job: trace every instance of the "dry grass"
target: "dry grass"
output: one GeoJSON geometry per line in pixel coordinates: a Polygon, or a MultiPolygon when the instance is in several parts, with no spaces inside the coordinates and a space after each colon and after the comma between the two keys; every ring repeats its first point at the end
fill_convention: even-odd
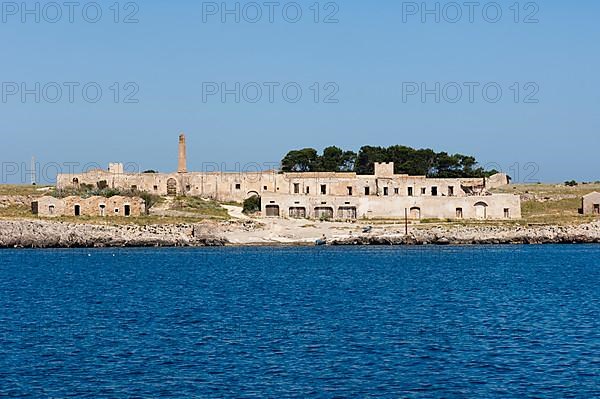
{"type": "Polygon", "coordinates": [[[46,191],[43,189],[52,189],[52,187],[48,186],[17,185],[0,185],[0,195],[7,196],[41,196],[45,195],[50,191],[46,191]]]}
{"type": "Polygon", "coordinates": [[[532,224],[574,224],[587,223],[599,219],[591,216],[586,216],[580,215],[578,211],[581,206],[581,201],[583,196],[594,191],[600,191],[600,184],[581,184],[574,187],[570,187],[560,184],[531,184],[529,185],[511,185],[492,191],[498,193],[511,193],[521,195],[522,199],[522,213],[523,221],[532,224]]]}
{"type": "Polygon", "coordinates": [[[222,219],[229,219],[229,215],[226,209],[222,207],[217,201],[207,200],[195,197],[177,197],[170,206],[170,209],[178,211],[196,214],[200,217],[222,219]]]}

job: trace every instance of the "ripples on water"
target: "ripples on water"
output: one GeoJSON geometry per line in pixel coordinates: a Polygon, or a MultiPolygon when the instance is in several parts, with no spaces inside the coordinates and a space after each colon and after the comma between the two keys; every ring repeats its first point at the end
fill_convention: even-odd
{"type": "Polygon", "coordinates": [[[447,398],[600,397],[600,246],[549,246],[541,247],[301,248],[0,251],[0,396],[29,397],[76,397],[325,398],[447,398]]]}

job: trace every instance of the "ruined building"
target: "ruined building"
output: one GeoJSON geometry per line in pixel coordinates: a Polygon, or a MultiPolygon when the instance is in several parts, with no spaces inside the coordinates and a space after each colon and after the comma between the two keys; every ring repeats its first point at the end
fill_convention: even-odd
{"type": "Polygon", "coordinates": [[[489,190],[510,183],[506,174],[497,174],[488,178],[467,178],[441,179],[395,174],[393,163],[376,163],[374,175],[358,175],[352,172],[344,173],[329,172],[283,173],[274,170],[248,173],[230,172],[188,172],[186,158],[186,140],[183,134],[179,138],[179,154],[177,173],[124,173],[121,164],[111,164],[109,170],[95,170],[80,174],[60,174],[57,179],[57,188],[62,189],[76,187],[83,184],[144,191],[164,196],[197,196],[216,200],[241,202],[252,196],[261,196],[263,217],[330,219],[391,219],[408,217],[412,219],[521,219],[520,197],[512,194],[491,194],[489,190]]]}
{"type": "Polygon", "coordinates": [[[43,196],[32,203],[32,213],[39,216],[46,217],[72,216],[77,217],[83,216],[94,217],[138,217],[145,214],[145,201],[138,197],[115,196],[108,198],[97,196],[86,198],[75,196],[71,196],[63,198],[57,198],[49,196],[43,196]]]}

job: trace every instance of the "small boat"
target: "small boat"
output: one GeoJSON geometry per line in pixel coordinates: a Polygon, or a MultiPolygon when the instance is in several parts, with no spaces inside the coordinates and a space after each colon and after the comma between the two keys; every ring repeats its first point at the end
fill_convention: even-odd
{"type": "Polygon", "coordinates": [[[315,241],[315,245],[318,246],[322,246],[327,244],[327,240],[324,238],[320,239],[318,239],[315,241]]]}

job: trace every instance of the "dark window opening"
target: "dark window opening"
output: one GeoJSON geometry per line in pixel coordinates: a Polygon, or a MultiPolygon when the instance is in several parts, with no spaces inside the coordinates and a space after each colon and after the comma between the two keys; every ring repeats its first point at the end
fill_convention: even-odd
{"type": "Polygon", "coordinates": [[[424,187],[422,188],[421,189],[421,195],[426,195],[426,188],[424,187]]]}
{"type": "Polygon", "coordinates": [[[158,191],[158,186],[156,185],[153,186],[154,191],[158,191]]]}
{"type": "Polygon", "coordinates": [[[131,215],[131,209],[130,205],[125,205],[124,208],[124,215],[127,217],[131,215]]]}
{"type": "Polygon", "coordinates": [[[388,196],[389,192],[388,191],[388,187],[384,187],[383,190],[383,194],[384,196],[388,196]]]}
{"type": "Polygon", "coordinates": [[[298,183],[294,183],[294,194],[299,194],[300,192],[300,184],[298,183]]]}
{"type": "Polygon", "coordinates": [[[268,217],[279,217],[280,213],[280,209],[278,205],[267,205],[265,209],[266,215],[268,217]]]}
{"type": "Polygon", "coordinates": [[[348,196],[352,196],[353,194],[353,188],[349,186],[350,187],[347,187],[348,196]]]}
{"type": "Polygon", "coordinates": [[[453,186],[449,186],[448,189],[448,196],[454,196],[454,188],[453,186]]]}
{"type": "Polygon", "coordinates": [[[593,207],[593,213],[596,214],[600,214],[600,204],[594,204],[593,207]]]}
{"type": "Polygon", "coordinates": [[[306,187],[306,194],[310,194],[310,187],[306,187]]]}
{"type": "Polygon", "coordinates": [[[438,188],[434,186],[431,188],[431,192],[432,196],[437,196],[438,194],[438,188]]]}
{"type": "Polygon", "coordinates": [[[365,187],[364,192],[365,190],[365,194],[366,196],[370,195],[370,187],[365,187]]]}
{"type": "Polygon", "coordinates": [[[81,209],[80,205],[75,205],[74,208],[74,215],[77,217],[81,215],[81,209]]]}
{"type": "Polygon", "coordinates": [[[235,186],[236,191],[237,190],[241,190],[241,184],[237,183],[235,186]]]}
{"type": "Polygon", "coordinates": [[[394,188],[394,194],[397,195],[399,194],[399,188],[394,188]]]}
{"type": "Polygon", "coordinates": [[[510,218],[510,210],[509,208],[505,208],[504,211],[504,218],[510,218]]]}
{"type": "Polygon", "coordinates": [[[269,187],[265,186],[262,188],[266,191],[269,189],[267,188],[269,187]]]}
{"type": "Polygon", "coordinates": [[[408,187],[408,196],[411,196],[412,198],[413,194],[413,187],[408,187]]]}
{"type": "Polygon", "coordinates": [[[325,195],[327,193],[327,189],[326,184],[325,186],[324,184],[320,186],[320,190],[321,194],[325,195]]]}
{"type": "Polygon", "coordinates": [[[463,209],[461,208],[456,208],[456,218],[458,219],[462,219],[463,217],[463,209]]]}

